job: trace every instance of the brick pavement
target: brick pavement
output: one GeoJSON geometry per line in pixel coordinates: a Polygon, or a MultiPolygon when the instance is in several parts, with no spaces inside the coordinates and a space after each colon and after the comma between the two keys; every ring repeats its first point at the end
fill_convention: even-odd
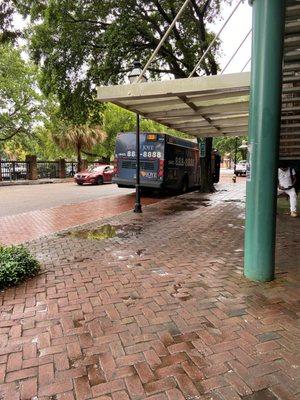
{"type": "Polygon", "coordinates": [[[117,400],[130,399],[173,400],[180,399],[245,400],[300,399],[299,306],[300,220],[279,216],[277,246],[277,280],[266,284],[248,282],[242,275],[244,207],[244,185],[228,184],[219,185],[219,192],[208,196],[192,193],[145,207],[143,215],[135,215],[129,212],[75,229],[95,229],[98,225],[109,224],[117,226],[118,236],[105,241],[83,240],[66,233],[39,239],[26,244],[43,263],[43,271],[39,276],[18,287],[7,290],[1,294],[0,351],[0,392],[3,399],[68,400],[78,399],[117,400]]]}
{"type": "MultiPolygon", "coordinates": [[[[96,200],[87,201],[75,204],[71,204],[40,210],[33,211],[4,217],[0,217],[0,244],[8,245],[9,244],[18,244],[57,232],[61,230],[90,222],[105,217],[110,217],[131,209],[134,207],[135,197],[131,195],[122,195],[96,200]]],[[[148,197],[143,199],[143,204],[152,204],[162,199],[148,197]]]]}

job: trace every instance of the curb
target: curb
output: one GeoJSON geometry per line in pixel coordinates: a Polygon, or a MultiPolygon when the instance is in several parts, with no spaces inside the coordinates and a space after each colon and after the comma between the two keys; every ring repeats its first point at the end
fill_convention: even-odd
{"type": "Polygon", "coordinates": [[[31,185],[50,184],[58,183],[62,183],[73,182],[73,178],[66,178],[62,179],[56,178],[54,179],[43,179],[35,180],[29,181],[31,180],[10,181],[1,181],[0,183],[0,187],[3,186],[14,186],[31,185]]]}

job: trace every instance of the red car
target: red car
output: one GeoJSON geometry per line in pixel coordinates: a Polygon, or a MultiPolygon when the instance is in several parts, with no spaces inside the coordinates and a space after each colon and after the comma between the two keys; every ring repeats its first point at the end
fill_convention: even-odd
{"type": "Polygon", "coordinates": [[[93,165],[95,166],[90,166],[87,170],[79,172],[74,175],[74,179],[77,184],[79,185],[88,184],[92,184],[101,185],[104,183],[111,183],[112,179],[114,175],[114,167],[110,165],[93,165]]]}

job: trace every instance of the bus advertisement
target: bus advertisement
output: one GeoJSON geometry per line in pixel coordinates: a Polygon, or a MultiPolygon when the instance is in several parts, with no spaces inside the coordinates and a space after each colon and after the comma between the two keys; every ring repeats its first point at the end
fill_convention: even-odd
{"type": "MultiPolygon", "coordinates": [[[[200,185],[200,169],[199,148],[197,143],[184,139],[175,137],[161,133],[144,132],[140,134],[140,184],[142,189],[145,188],[179,190],[183,192],[200,185]]],[[[131,188],[135,187],[136,177],[136,133],[132,132],[120,133],[117,135],[115,152],[115,175],[112,181],[120,187],[124,187],[131,188]]]]}

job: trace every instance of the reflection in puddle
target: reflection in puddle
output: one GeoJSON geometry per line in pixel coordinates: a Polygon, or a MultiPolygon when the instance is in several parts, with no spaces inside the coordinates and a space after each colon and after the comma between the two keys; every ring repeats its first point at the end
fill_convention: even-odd
{"type": "Polygon", "coordinates": [[[140,233],[142,229],[142,226],[133,224],[131,225],[114,225],[106,224],[96,229],[72,231],[58,235],[62,237],[69,236],[76,238],[90,240],[99,240],[97,241],[113,238],[113,237],[124,238],[136,235],[140,233]]]}
{"type": "Polygon", "coordinates": [[[102,240],[114,237],[116,236],[116,227],[108,224],[107,225],[103,225],[102,227],[92,230],[86,230],[74,231],[67,233],[71,236],[76,238],[92,240],[102,240]]]}

